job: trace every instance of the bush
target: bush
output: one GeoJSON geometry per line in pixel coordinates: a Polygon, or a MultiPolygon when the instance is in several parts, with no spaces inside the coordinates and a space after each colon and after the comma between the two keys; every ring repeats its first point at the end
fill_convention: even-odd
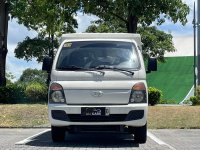
{"type": "Polygon", "coordinates": [[[196,96],[191,96],[189,100],[187,101],[189,101],[193,104],[191,105],[200,105],[200,87],[199,85],[196,89],[196,96]]]}
{"type": "Polygon", "coordinates": [[[149,87],[148,90],[148,92],[149,104],[153,106],[158,103],[159,103],[159,102],[161,99],[162,95],[162,91],[159,90],[153,87],[149,87]]]}
{"type": "Polygon", "coordinates": [[[200,99],[200,86],[197,86],[196,91],[196,96],[199,101],[200,99]]]}
{"type": "Polygon", "coordinates": [[[193,96],[191,97],[190,98],[191,103],[192,101],[192,105],[200,105],[200,99],[199,101],[198,96],[193,96]]]}
{"type": "Polygon", "coordinates": [[[13,104],[24,101],[25,100],[25,96],[24,91],[26,89],[22,86],[20,86],[16,84],[10,84],[4,87],[0,87],[0,103],[9,104],[13,104]]]}
{"type": "Polygon", "coordinates": [[[26,87],[25,94],[27,98],[29,101],[34,103],[37,102],[45,102],[43,101],[47,102],[47,95],[48,91],[47,90],[47,86],[43,84],[39,83],[35,82],[37,83],[31,83],[26,87]]]}

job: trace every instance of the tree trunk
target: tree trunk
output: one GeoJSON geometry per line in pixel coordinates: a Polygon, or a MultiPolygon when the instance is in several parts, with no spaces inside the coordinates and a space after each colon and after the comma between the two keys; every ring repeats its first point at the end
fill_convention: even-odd
{"type": "Polygon", "coordinates": [[[0,86],[6,86],[6,78],[5,76],[6,72],[5,74],[6,66],[6,61],[7,49],[5,47],[1,47],[3,48],[0,48],[0,86]]]}
{"type": "Polygon", "coordinates": [[[6,63],[7,47],[7,38],[8,22],[8,4],[4,2],[1,2],[0,7],[0,86],[5,86],[6,84],[5,69],[6,71],[6,63]]]}
{"type": "Polygon", "coordinates": [[[138,19],[136,16],[129,15],[131,16],[128,16],[128,18],[127,29],[128,33],[136,33],[137,29],[138,19]]]}

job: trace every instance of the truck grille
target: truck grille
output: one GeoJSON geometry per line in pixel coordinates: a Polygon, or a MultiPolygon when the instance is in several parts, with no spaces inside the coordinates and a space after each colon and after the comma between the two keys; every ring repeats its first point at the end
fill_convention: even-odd
{"type": "Polygon", "coordinates": [[[124,121],[127,115],[125,114],[115,114],[107,116],[84,116],[77,114],[68,114],[68,118],[69,116],[70,121],[75,122],[111,122],[124,121]]]}

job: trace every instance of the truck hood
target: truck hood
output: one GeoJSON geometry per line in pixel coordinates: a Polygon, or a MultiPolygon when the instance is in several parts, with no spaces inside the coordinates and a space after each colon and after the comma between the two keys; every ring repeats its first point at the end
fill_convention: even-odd
{"type": "Polygon", "coordinates": [[[52,71],[51,78],[52,81],[58,83],[63,87],[65,96],[66,98],[67,104],[82,104],[80,105],[87,104],[99,104],[127,104],[129,103],[129,99],[133,85],[138,82],[145,82],[146,75],[140,71],[134,71],[134,76],[129,73],[120,71],[109,71],[105,70],[107,71],[52,71]]]}

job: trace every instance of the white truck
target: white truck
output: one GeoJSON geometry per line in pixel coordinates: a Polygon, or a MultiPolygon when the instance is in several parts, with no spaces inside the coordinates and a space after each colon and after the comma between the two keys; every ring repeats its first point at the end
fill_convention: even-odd
{"type": "MultiPolygon", "coordinates": [[[[147,124],[148,98],[146,78],[146,71],[141,53],[142,47],[141,38],[139,34],[118,33],[82,33],[78,34],[66,34],[62,36],[61,43],[53,62],[51,58],[46,57],[43,62],[43,70],[45,70],[51,74],[48,96],[48,112],[51,125],[52,140],[56,142],[65,140],[65,132],[98,131],[107,131],[126,132],[134,135],[135,142],[140,143],[145,143],[147,138],[147,124]]],[[[156,59],[149,59],[148,64],[148,72],[157,70],[157,63],[156,59]]]]}

